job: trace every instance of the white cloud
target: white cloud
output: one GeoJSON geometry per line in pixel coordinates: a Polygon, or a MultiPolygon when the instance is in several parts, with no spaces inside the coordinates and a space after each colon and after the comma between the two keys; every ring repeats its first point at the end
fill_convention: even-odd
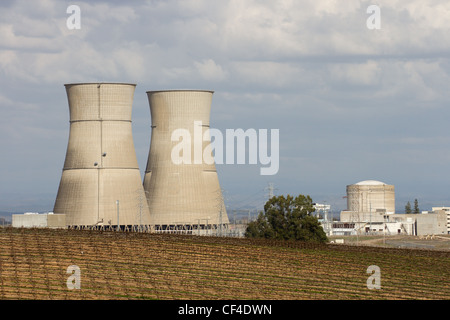
{"type": "Polygon", "coordinates": [[[38,31],[33,34],[24,36],[15,34],[15,26],[11,24],[0,24],[0,38],[2,41],[0,44],[0,48],[10,49],[17,50],[32,50],[40,52],[57,51],[59,48],[60,43],[52,37],[48,37],[44,32],[44,36],[35,36],[42,33],[38,31]]]}
{"type": "Polygon", "coordinates": [[[364,86],[376,86],[377,88],[380,83],[382,71],[381,66],[376,61],[370,60],[364,63],[339,63],[333,64],[329,66],[331,80],[337,81],[341,83],[344,82],[351,85],[364,86]]]}
{"type": "Polygon", "coordinates": [[[220,81],[225,79],[226,77],[226,73],[220,65],[216,64],[214,60],[210,59],[206,59],[208,60],[204,60],[201,62],[194,62],[195,67],[196,69],[199,73],[202,78],[206,80],[216,81],[220,81]]]}
{"type": "MultiPolygon", "coordinates": [[[[3,128],[26,144],[26,135],[33,135],[35,146],[48,154],[61,153],[65,145],[56,147],[48,145],[52,130],[38,130],[50,113],[59,120],[68,113],[62,84],[71,82],[112,81],[139,83],[138,90],[190,87],[215,90],[211,122],[220,127],[279,127],[283,141],[280,149],[289,151],[289,157],[299,159],[299,150],[315,150],[327,157],[325,150],[332,150],[334,159],[341,162],[339,177],[352,176],[352,168],[367,170],[366,158],[378,152],[380,157],[389,154],[397,167],[402,157],[392,144],[387,152],[374,137],[398,139],[400,132],[413,130],[411,123],[438,121],[424,143],[420,143],[420,133],[408,135],[417,138],[418,151],[435,137],[443,136],[445,121],[450,115],[448,111],[450,74],[449,52],[450,2],[443,0],[377,0],[381,10],[381,30],[368,30],[366,25],[368,1],[350,0],[279,0],[231,0],[214,2],[203,0],[138,1],[78,1],[81,11],[81,30],[68,30],[66,26],[68,2],[52,0],[34,1],[17,0],[0,9],[0,104],[3,128]],[[24,96],[22,89],[35,89],[33,97],[24,96]],[[22,133],[14,131],[19,126],[22,133]]],[[[314,152],[310,158],[302,158],[302,163],[309,176],[321,176],[320,167],[328,162],[330,175],[335,167],[330,160],[318,159],[314,152]]],[[[295,184],[306,179],[302,172],[293,172],[289,178],[295,184]]],[[[135,126],[136,136],[148,136],[148,122],[144,130],[135,126]]],[[[10,160],[6,165],[22,175],[10,160]]],[[[8,139],[0,136],[1,145],[9,145],[8,139]]],[[[44,126],[54,126],[47,118],[44,126]]],[[[332,174],[325,182],[334,183],[332,174]]],[[[141,148],[148,148],[147,137],[141,148]]],[[[444,148],[448,140],[439,140],[444,148]]],[[[233,169],[228,168],[231,178],[233,169]]]]}
{"type": "Polygon", "coordinates": [[[278,88],[284,87],[288,88],[296,84],[303,82],[302,75],[302,69],[297,65],[283,62],[263,61],[240,61],[231,63],[231,69],[235,75],[235,79],[239,79],[239,81],[248,85],[257,85],[265,87],[278,88]]]}
{"type": "Polygon", "coordinates": [[[145,68],[146,64],[144,55],[139,45],[135,43],[128,43],[127,45],[122,47],[117,48],[112,54],[112,59],[120,70],[120,74],[124,75],[128,78],[133,79],[137,79],[134,81],[143,80],[149,73],[145,68]]]}

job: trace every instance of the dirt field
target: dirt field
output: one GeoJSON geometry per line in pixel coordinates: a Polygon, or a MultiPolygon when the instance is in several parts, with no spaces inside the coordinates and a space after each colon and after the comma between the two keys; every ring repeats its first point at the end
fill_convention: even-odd
{"type": "Polygon", "coordinates": [[[367,247],[369,246],[323,245],[294,242],[172,235],[58,230],[0,228],[0,299],[215,299],[283,299],[287,300],[302,299],[450,299],[450,252],[446,251],[367,247]],[[374,265],[380,268],[381,289],[368,289],[367,280],[372,275],[367,273],[368,267],[374,265]],[[73,275],[67,273],[67,267],[77,265],[80,270],[80,289],[68,289],[67,280],[73,275]]]}
{"type": "Polygon", "coordinates": [[[358,238],[355,236],[336,236],[330,237],[330,240],[343,239],[345,244],[358,245],[366,245],[390,248],[401,248],[437,250],[450,251],[450,235],[419,236],[412,236],[401,235],[397,236],[359,236],[358,238]]]}

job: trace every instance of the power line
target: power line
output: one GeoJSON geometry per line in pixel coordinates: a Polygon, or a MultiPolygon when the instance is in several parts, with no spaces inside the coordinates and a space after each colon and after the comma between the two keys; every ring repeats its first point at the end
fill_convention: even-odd
{"type": "MultiPolygon", "coordinates": [[[[239,200],[234,203],[234,206],[236,206],[244,202],[247,202],[252,198],[259,195],[259,196],[261,195],[261,191],[263,191],[263,189],[261,189],[259,190],[255,193],[251,195],[246,198],[239,200]]],[[[241,205],[240,207],[242,207],[241,205]]]]}

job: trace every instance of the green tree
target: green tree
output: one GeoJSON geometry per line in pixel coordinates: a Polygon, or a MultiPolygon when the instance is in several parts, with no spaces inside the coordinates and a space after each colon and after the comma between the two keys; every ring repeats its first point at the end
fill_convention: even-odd
{"type": "Polygon", "coordinates": [[[405,213],[407,214],[411,214],[412,212],[411,205],[409,201],[408,201],[405,207],[405,213]]]}
{"type": "Polygon", "coordinates": [[[279,239],[308,241],[319,242],[327,242],[328,240],[317,218],[309,214],[315,211],[312,200],[310,196],[299,195],[295,197],[288,195],[286,197],[282,196],[276,196],[267,201],[264,207],[264,212],[260,212],[257,220],[249,223],[245,233],[246,237],[279,239]]]}
{"type": "Polygon", "coordinates": [[[420,212],[418,204],[418,200],[416,198],[414,201],[414,209],[413,213],[415,214],[419,214],[420,212]]]}

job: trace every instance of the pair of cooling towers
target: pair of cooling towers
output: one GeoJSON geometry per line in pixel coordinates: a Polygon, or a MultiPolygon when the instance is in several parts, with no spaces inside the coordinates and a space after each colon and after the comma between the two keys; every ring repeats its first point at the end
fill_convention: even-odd
{"type": "MultiPolygon", "coordinates": [[[[109,226],[123,228],[143,226],[158,230],[171,229],[175,226],[183,225],[202,226],[206,228],[225,225],[229,222],[224,205],[215,164],[175,164],[170,157],[174,143],[171,139],[172,132],[177,129],[186,129],[193,135],[194,122],[202,124],[201,129],[203,134],[209,127],[210,113],[213,91],[189,90],[147,91],[151,114],[151,140],[147,166],[143,182],[142,182],[135,151],[132,133],[132,104],[136,85],[124,83],[79,83],[65,85],[70,111],[70,133],[64,166],[53,212],[66,215],[66,226],[70,228],[96,228],[109,226]]],[[[211,142],[205,139],[203,147],[211,142]]]]}

